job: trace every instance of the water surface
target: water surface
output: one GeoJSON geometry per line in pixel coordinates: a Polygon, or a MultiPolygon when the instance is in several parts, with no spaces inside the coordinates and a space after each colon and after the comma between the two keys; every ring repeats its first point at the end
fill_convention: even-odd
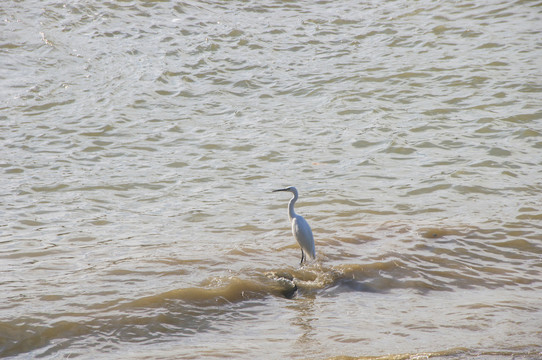
{"type": "Polygon", "coordinates": [[[104,2],[8,1],[0,7],[0,175],[0,264],[2,268],[0,312],[0,356],[16,358],[317,358],[536,359],[542,357],[542,180],[542,6],[536,1],[471,2],[395,1],[369,2],[284,1],[176,2],[162,1],[104,2]],[[272,194],[272,188],[295,185],[301,193],[296,209],[311,223],[316,241],[317,261],[299,267],[299,248],[289,233],[286,194],[272,194]]]}

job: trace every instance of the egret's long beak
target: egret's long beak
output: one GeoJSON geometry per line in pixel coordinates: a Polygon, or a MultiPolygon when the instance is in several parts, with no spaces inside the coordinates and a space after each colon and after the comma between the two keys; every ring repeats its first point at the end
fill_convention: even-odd
{"type": "Polygon", "coordinates": [[[271,191],[274,192],[285,191],[289,191],[289,189],[287,188],[283,188],[285,189],[278,189],[271,191]]]}

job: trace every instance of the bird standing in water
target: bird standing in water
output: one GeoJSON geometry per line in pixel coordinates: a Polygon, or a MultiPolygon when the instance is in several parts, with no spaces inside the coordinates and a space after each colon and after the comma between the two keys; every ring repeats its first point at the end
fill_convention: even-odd
{"type": "Polygon", "coordinates": [[[291,222],[293,235],[300,246],[302,255],[300,265],[306,259],[305,255],[311,259],[315,259],[315,245],[312,231],[307,221],[302,216],[295,213],[294,209],[294,205],[298,198],[298,190],[292,186],[282,189],[273,190],[273,192],[284,191],[291,192],[293,195],[289,202],[288,209],[289,218],[291,222]]]}

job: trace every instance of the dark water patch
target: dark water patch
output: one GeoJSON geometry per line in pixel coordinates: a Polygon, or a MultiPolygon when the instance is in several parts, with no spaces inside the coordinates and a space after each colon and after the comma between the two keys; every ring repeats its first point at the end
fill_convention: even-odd
{"type": "Polygon", "coordinates": [[[36,192],[51,192],[53,193],[58,191],[63,190],[69,187],[67,184],[53,184],[55,185],[45,186],[33,186],[31,189],[36,192]]]}

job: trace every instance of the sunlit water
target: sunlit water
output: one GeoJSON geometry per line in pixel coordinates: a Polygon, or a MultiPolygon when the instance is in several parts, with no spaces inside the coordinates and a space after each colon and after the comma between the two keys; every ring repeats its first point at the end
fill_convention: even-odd
{"type": "Polygon", "coordinates": [[[542,355],[542,8],[537,1],[470,2],[466,1],[348,1],[64,2],[7,1],[0,5],[0,171],[2,180],[0,190],[0,356],[22,358],[312,358],[388,356],[393,359],[539,359],[542,355]],[[311,223],[316,241],[317,261],[299,267],[300,252],[288,229],[287,194],[269,191],[292,184],[301,192],[296,209],[311,223]]]}

